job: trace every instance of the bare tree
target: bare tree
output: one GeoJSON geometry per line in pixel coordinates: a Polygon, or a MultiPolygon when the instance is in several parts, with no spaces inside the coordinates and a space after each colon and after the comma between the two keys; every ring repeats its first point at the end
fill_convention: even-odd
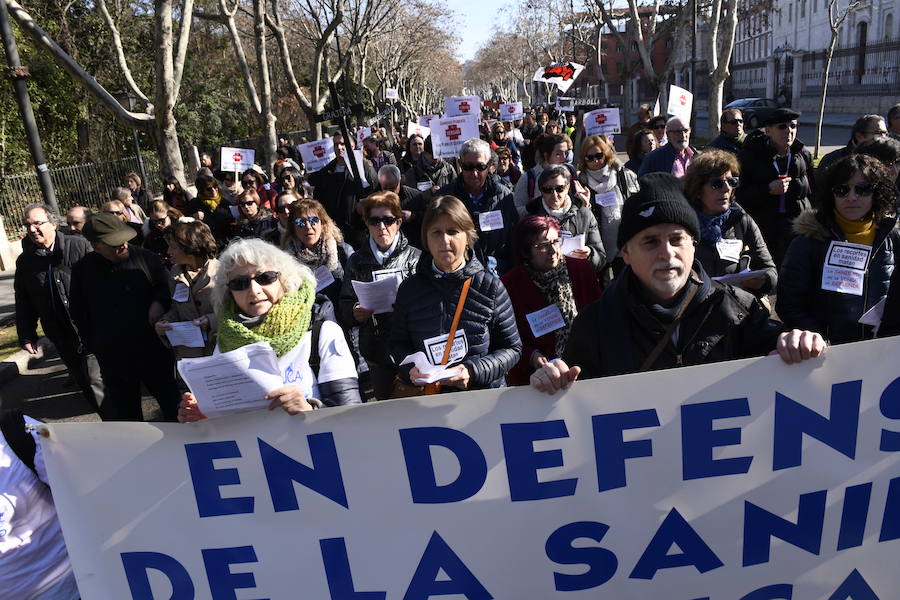
{"type": "Polygon", "coordinates": [[[154,44],[154,67],[150,80],[155,84],[152,96],[143,92],[136,82],[125,54],[117,21],[103,0],[98,0],[97,5],[110,31],[113,48],[124,86],[147,106],[143,112],[132,111],[125,107],[46,32],[16,0],[0,0],[7,2],[11,16],[39,48],[46,53],[77,82],[109,109],[121,123],[148,133],[154,141],[159,155],[161,172],[165,176],[171,175],[186,185],[184,169],[174,115],[174,109],[179,95],[192,19],[183,17],[193,13],[193,0],[180,0],[177,11],[173,0],[153,0],[154,44]],[[174,14],[181,18],[177,36],[174,29],[174,14]]]}
{"type": "Polygon", "coordinates": [[[730,74],[729,66],[734,46],[735,36],[738,19],[737,0],[713,0],[708,22],[709,30],[709,96],[708,102],[709,120],[709,139],[715,138],[719,133],[719,126],[722,110],[724,82],[730,74]]]}
{"type": "Polygon", "coordinates": [[[827,93],[827,89],[833,52],[839,35],[840,29],[850,12],[861,5],[861,0],[849,0],[845,8],[841,9],[838,0],[828,0],[827,8],[831,33],[829,44],[825,53],[825,59],[824,74],[822,80],[822,88],[820,96],[819,112],[816,129],[816,140],[814,158],[818,158],[819,154],[827,93]]]}

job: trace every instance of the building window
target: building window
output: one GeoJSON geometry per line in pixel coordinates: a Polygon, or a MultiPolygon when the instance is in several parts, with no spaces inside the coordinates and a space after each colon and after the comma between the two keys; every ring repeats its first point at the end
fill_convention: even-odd
{"type": "Polygon", "coordinates": [[[818,7],[818,0],[812,0],[812,3],[813,13],[817,13],[818,7]]]}
{"type": "Polygon", "coordinates": [[[805,18],[806,14],[806,0],[801,0],[800,5],[800,16],[801,18],[805,18]]]}
{"type": "Polygon", "coordinates": [[[885,21],[885,34],[884,36],[885,40],[891,40],[893,37],[893,14],[887,14],[885,21]]]}
{"type": "Polygon", "coordinates": [[[789,4],[788,9],[788,22],[791,23],[793,19],[793,4],[789,4]]]}

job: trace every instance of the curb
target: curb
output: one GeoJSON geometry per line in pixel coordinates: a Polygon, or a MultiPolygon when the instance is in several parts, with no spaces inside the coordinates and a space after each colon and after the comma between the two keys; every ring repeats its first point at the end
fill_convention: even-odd
{"type": "Polygon", "coordinates": [[[26,370],[33,364],[43,359],[47,349],[52,345],[48,338],[42,337],[37,342],[37,354],[31,355],[23,349],[11,355],[0,363],[0,385],[3,385],[14,379],[21,373],[26,370]]]}

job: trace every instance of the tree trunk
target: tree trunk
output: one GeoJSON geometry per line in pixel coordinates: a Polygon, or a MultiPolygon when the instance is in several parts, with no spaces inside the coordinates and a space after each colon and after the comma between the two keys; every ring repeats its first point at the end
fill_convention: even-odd
{"type": "Polygon", "coordinates": [[[155,26],[155,115],[157,143],[160,160],[160,169],[163,177],[173,176],[184,186],[186,182],[183,163],[174,114],[174,108],[176,101],[176,80],[173,49],[172,0],[155,0],[154,14],[155,26]]]}
{"type": "Polygon", "coordinates": [[[821,89],[818,117],[816,127],[816,140],[813,158],[818,158],[821,142],[821,138],[827,93],[828,82],[833,53],[836,42],[836,31],[833,30],[829,45],[826,51],[824,71],[822,82],[822,91],[821,89]]]}
{"type": "Polygon", "coordinates": [[[713,62],[710,75],[708,107],[709,115],[709,136],[711,140],[719,135],[719,127],[722,111],[722,102],[724,83],[730,74],[729,67],[733,50],[737,20],[737,1],[730,0],[716,0],[713,11],[714,19],[711,28],[709,55],[713,62]],[[717,49],[718,27],[725,26],[722,32],[722,42],[721,53],[717,49]],[[715,15],[725,14],[724,22],[715,15]]]}
{"type": "Polygon", "coordinates": [[[272,112],[272,98],[266,44],[265,17],[265,0],[253,0],[254,20],[254,39],[256,48],[257,64],[257,70],[259,79],[260,109],[259,115],[263,136],[263,157],[265,170],[271,176],[277,147],[276,118],[272,112]]]}

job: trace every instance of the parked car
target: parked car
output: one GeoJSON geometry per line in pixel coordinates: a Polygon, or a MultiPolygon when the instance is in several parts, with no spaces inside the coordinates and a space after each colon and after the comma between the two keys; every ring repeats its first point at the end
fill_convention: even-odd
{"type": "Polygon", "coordinates": [[[761,126],[767,117],[775,110],[780,107],[776,100],[764,98],[746,98],[736,100],[728,104],[725,108],[735,108],[742,111],[745,127],[748,130],[755,129],[761,126]]]}

